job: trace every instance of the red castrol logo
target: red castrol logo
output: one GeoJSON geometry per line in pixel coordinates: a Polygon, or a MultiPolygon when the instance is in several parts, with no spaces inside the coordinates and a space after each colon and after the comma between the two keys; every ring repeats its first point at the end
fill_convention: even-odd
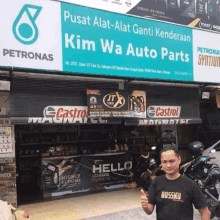
{"type": "Polygon", "coordinates": [[[147,110],[147,113],[150,118],[176,118],[180,117],[180,115],[181,107],[179,106],[149,106],[147,110]]]}

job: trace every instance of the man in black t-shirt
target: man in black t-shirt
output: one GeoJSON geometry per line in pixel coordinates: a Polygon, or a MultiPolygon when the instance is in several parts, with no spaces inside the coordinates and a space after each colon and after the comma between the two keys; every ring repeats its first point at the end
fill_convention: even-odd
{"type": "Polygon", "coordinates": [[[171,146],[167,148],[161,150],[161,163],[162,167],[166,174],[162,176],[157,177],[152,183],[150,187],[148,192],[149,196],[147,196],[142,189],[141,192],[141,203],[144,211],[150,216],[153,212],[155,204],[156,206],[156,210],[157,220],[193,220],[193,208],[192,204],[198,209],[201,215],[201,220],[210,220],[210,213],[207,207],[206,200],[203,194],[197,184],[192,180],[184,176],[180,175],[179,170],[179,166],[181,159],[175,146],[171,146]]]}

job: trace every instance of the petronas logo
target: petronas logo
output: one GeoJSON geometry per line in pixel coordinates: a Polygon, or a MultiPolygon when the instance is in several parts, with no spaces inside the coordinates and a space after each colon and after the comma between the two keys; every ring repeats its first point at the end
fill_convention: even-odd
{"type": "Polygon", "coordinates": [[[26,4],[25,4],[19,13],[15,20],[13,24],[13,33],[16,39],[21,43],[27,45],[33,44],[38,38],[39,33],[38,30],[37,26],[35,22],[40,13],[42,9],[42,7],[34,5],[26,4]]]}

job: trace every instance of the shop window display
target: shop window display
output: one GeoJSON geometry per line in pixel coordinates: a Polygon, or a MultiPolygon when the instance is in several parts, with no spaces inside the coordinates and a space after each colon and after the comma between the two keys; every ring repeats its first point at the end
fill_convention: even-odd
{"type": "MultiPolygon", "coordinates": [[[[54,185],[53,190],[60,191],[60,186],[64,187],[66,183],[76,181],[74,190],[82,190],[80,175],[83,179],[84,174],[80,172],[79,167],[74,165],[78,169],[77,180],[75,173],[67,176],[74,176],[69,181],[67,177],[60,177],[54,184],[54,179],[49,175],[53,170],[47,172],[43,175],[44,163],[47,165],[52,163],[54,167],[59,167],[58,175],[66,175],[65,172],[71,172],[68,167],[62,168],[64,162],[70,160],[67,158],[78,158],[78,163],[84,163],[81,158],[89,156],[88,158],[103,155],[113,155],[119,156],[130,152],[132,154],[133,168],[137,158],[142,154],[149,152],[153,154],[158,154],[160,143],[160,130],[159,126],[128,126],[112,124],[102,124],[93,125],[89,124],[59,125],[19,125],[15,126],[16,132],[16,144],[17,166],[19,176],[17,184],[19,193],[18,198],[22,203],[33,201],[33,198],[40,200],[44,199],[46,193],[44,191],[52,190],[50,179],[54,185]],[[28,195],[30,200],[20,199],[28,195]],[[156,146],[155,150],[151,150],[151,146],[156,146]],[[54,161],[57,161],[57,166],[54,161]]],[[[118,162],[108,167],[104,167],[99,171],[101,165],[95,164],[95,172],[101,172],[105,169],[110,171],[115,170],[119,171],[128,166],[132,170],[132,165],[126,158],[126,163],[121,163],[118,167],[118,162]]],[[[102,177],[97,178],[97,175],[104,175],[100,173],[93,177],[95,182],[99,181],[96,186],[105,186],[109,177],[105,177],[101,182],[102,177]]],[[[124,170],[122,176],[129,173],[124,170]]],[[[115,181],[123,181],[119,179],[114,177],[115,181]]],[[[56,192],[49,195],[55,194],[60,194],[56,192]]],[[[112,162],[105,162],[108,164],[112,162]]]]}

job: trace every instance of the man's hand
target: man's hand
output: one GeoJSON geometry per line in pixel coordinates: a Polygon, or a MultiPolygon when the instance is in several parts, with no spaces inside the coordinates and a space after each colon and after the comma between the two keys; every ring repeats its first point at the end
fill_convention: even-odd
{"type": "Polygon", "coordinates": [[[154,209],[154,205],[153,205],[149,203],[148,202],[147,194],[145,193],[143,189],[141,189],[141,203],[142,207],[144,210],[148,215],[152,214],[152,213],[154,209]]]}
{"type": "Polygon", "coordinates": [[[143,189],[141,189],[141,203],[143,208],[148,208],[149,203],[148,202],[147,194],[145,193],[143,189]]]}

